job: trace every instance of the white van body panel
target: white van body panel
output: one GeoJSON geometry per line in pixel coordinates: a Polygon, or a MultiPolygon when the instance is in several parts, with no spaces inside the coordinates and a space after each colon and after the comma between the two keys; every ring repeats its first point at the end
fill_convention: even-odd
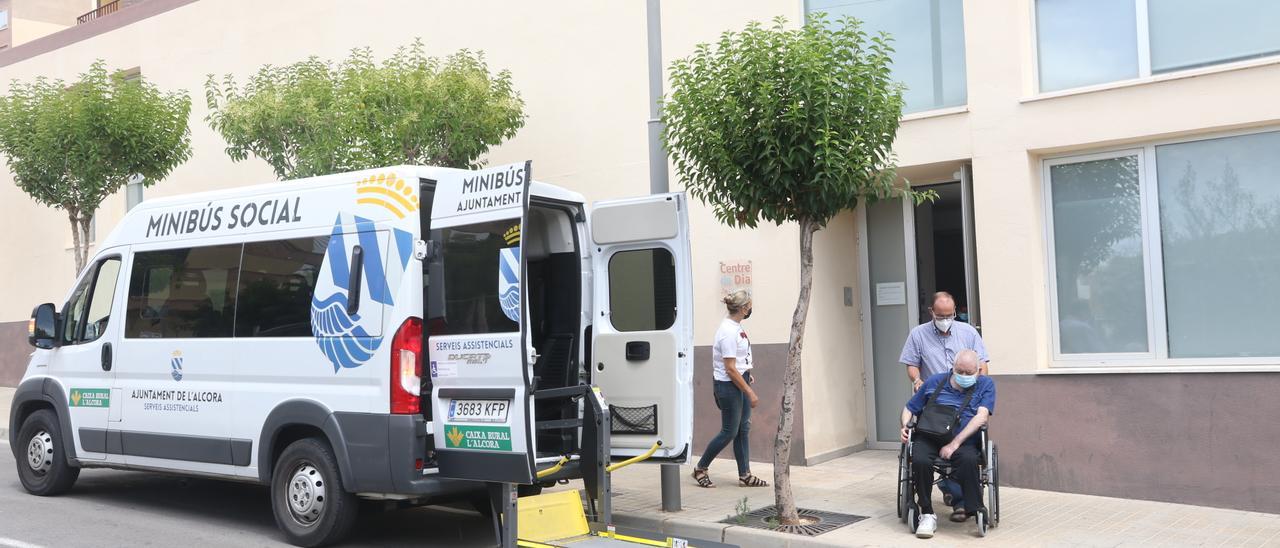
{"type": "MultiPolygon", "coordinates": [[[[81,466],[112,466],[268,481],[282,431],[272,425],[298,423],[325,434],[338,456],[346,485],[361,485],[360,494],[428,497],[476,485],[435,478],[427,438],[441,435],[438,405],[430,422],[426,409],[439,403],[422,394],[423,415],[391,414],[392,339],[409,318],[425,319],[425,226],[419,202],[420,182],[456,180],[472,171],[436,167],[398,166],[145,201],[131,210],[105,240],[59,309],[106,258],[119,257],[120,264],[109,316],[97,340],[34,352],[13,406],[17,412],[31,401],[55,402],[71,445],[68,460],[81,466]],[[295,324],[269,326],[255,319],[280,317],[268,306],[255,310],[253,283],[297,283],[305,288],[309,317],[295,324]],[[162,319],[176,313],[174,303],[194,303],[185,310],[198,316],[191,331],[168,332],[162,319]],[[293,256],[309,257],[308,268],[282,275],[271,267],[293,256]],[[165,253],[182,255],[181,272],[167,266],[165,253]],[[386,469],[389,462],[408,457],[408,468],[386,469]],[[223,298],[199,300],[219,288],[225,289],[223,298]],[[361,251],[359,277],[353,266],[357,246],[361,251]],[[102,363],[109,344],[110,368],[102,363]]],[[[530,200],[564,205],[572,219],[550,224],[528,245],[576,252],[579,288],[578,335],[594,328],[601,299],[607,299],[607,258],[599,257],[590,231],[587,207],[581,194],[531,180],[526,191],[530,200]]],[[[674,390],[691,389],[691,305],[689,301],[687,211],[680,211],[680,232],[656,244],[672,251],[680,266],[679,321],[654,343],[654,351],[670,352],[674,390]]],[[[691,393],[660,396],[675,408],[665,416],[671,432],[661,455],[673,460],[687,458],[692,414],[691,393]]],[[[614,456],[638,454],[649,442],[616,436],[614,456]]],[[[526,336],[507,359],[536,358],[526,336]]],[[[579,341],[573,353],[585,369],[590,341],[579,341]]],[[[644,396],[619,388],[622,403],[644,396]]],[[[612,250],[618,252],[647,244],[637,241],[612,250]]],[[[517,440],[532,453],[535,438],[517,440]]],[[[530,428],[534,417],[520,418],[530,428]]]]}

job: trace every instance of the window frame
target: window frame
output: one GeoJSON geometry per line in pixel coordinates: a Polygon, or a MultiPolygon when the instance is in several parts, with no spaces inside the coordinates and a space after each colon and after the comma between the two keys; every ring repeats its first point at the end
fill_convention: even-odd
{"type": "Polygon", "coordinates": [[[1041,86],[1041,71],[1039,34],[1037,14],[1039,0],[1029,0],[1031,61],[1032,65],[1031,82],[1035,97],[1055,97],[1130,85],[1171,79],[1208,73],[1234,70],[1239,68],[1270,64],[1280,62],[1280,52],[1268,55],[1239,59],[1231,59],[1180,68],[1158,73],[1152,73],[1149,16],[1149,0],[1129,0],[1135,3],[1135,35],[1137,46],[1138,73],[1136,77],[1054,90],[1044,90],[1041,86]]]}
{"type": "MultiPolygon", "coordinates": [[[[670,324],[660,329],[656,328],[658,313],[656,306],[654,310],[655,318],[655,329],[633,330],[619,328],[614,320],[614,303],[612,298],[613,284],[612,269],[613,261],[618,255],[626,253],[662,250],[671,258],[673,269],[673,288],[675,289],[674,300],[678,300],[679,288],[678,289],[679,279],[678,273],[675,269],[676,261],[675,251],[662,242],[639,242],[633,246],[621,247],[610,252],[606,262],[606,270],[603,274],[606,279],[609,290],[609,295],[607,299],[607,314],[609,325],[616,333],[651,333],[666,332],[671,330],[678,324],[680,311],[678,305],[674,306],[670,324]]],[[[658,286],[656,278],[654,278],[654,290],[658,286]]]]}
{"type": "MultiPolygon", "coordinates": [[[[119,285],[124,273],[124,262],[121,253],[111,253],[94,258],[90,268],[86,271],[85,276],[76,281],[70,294],[64,301],[62,309],[59,313],[59,319],[63,324],[59,334],[60,339],[59,346],[74,346],[91,343],[101,339],[105,331],[93,339],[83,340],[83,331],[86,324],[89,311],[92,305],[101,268],[108,260],[116,260],[121,263],[117,274],[115,294],[112,299],[110,312],[114,314],[116,310],[116,303],[120,289],[119,285]],[[66,313],[70,307],[70,302],[81,285],[86,283],[84,312],[74,326],[66,323],[66,313]],[[66,329],[72,329],[71,340],[66,339],[66,329]]],[[[108,325],[112,320],[109,313],[108,325]]]]}
{"type": "MultiPolygon", "coordinates": [[[[240,269],[243,264],[243,252],[246,241],[242,240],[232,240],[219,243],[211,243],[207,241],[198,241],[195,245],[174,247],[175,242],[166,242],[162,244],[141,248],[135,247],[129,252],[130,259],[127,272],[129,283],[125,286],[124,305],[124,322],[120,337],[121,341],[182,341],[205,340],[227,340],[235,338],[236,318],[238,303],[238,291],[240,280],[240,269]],[[237,301],[231,305],[231,322],[229,326],[230,334],[224,336],[190,337],[129,337],[129,303],[132,298],[131,291],[138,255],[152,253],[161,253],[182,250],[188,250],[223,246],[235,246],[239,248],[234,285],[228,287],[227,295],[237,301]]],[[[127,274],[122,270],[122,276],[127,274]]]]}
{"type": "MultiPolygon", "coordinates": [[[[967,45],[963,57],[965,67],[961,73],[964,77],[964,100],[957,104],[948,106],[934,106],[920,110],[910,111],[904,111],[900,117],[900,122],[968,112],[969,99],[968,90],[968,71],[970,67],[968,59],[969,51],[967,45]]],[[[799,0],[801,14],[799,18],[802,25],[809,23],[809,17],[811,13],[822,11],[831,16],[830,12],[814,9],[811,5],[812,0],[799,0]]],[[[961,8],[961,31],[966,38],[968,34],[968,29],[964,21],[963,2],[961,8]]],[[[871,31],[863,29],[870,36],[874,35],[871,31]]],[[[1035,0],[1031,0],[1034,8],[1035,0]]],[[[1034,36],[1034,23],[1032,28],[1034,36]]]]}
{"type": "Polygon", "coordinates": [[[1051,344],[1048,369],[1039,369],[1040,373],[1079,373],[1100,372],[1121,373],[1144,372],[1259,372],[1280,371],[1280,355],[1267,357],[1175,358],[1169,356],[1162,245],[1156,160],[1156,149],[1160,146],[1268,133],[1280,133],[1280,126],[1274,126],[1222,132],[1213,132],[1183,137],[1149,141],[1134,145],[1065,153],[1045,156],[1040,159],[1040,187],[1042,198],[1044,259],[1049,305],[1046,310],[1051,344]],[[1052,196],[1050,170],[1051,166],[1123,157],[1137,155],[1139,163],[1139,184],[1147,308],[1149,351],[1145,353],[1062,354],[1060,350],[1060,331],[1057,296],[1058,292],[1054,242],[1052,196]]]}

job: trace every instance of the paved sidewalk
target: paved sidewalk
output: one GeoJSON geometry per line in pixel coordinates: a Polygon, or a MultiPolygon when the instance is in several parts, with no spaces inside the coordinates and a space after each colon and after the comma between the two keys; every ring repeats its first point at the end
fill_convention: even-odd
{"type": "MultiPolygon", "coordinates": [[[[772,488],[737,488],[732,460],[717,460],[710,473],[718,488],[702,490],[688,476],[691,466],[682,467],[683,512],[662,513],[658,467],[650,465],[634,465],[614,473],[614,511],[619,525],[736,544],[746,547],[887,546],[1087,546],[1091,547],[1136,546],[1280,546],[1280,515],[1144,501],[1001,487],[1002,520],[1000,526],[989,530],[987,538],[978,538],[974,521],[955,525],[942,516],[937,535],[929,541],[914,538],[896,516],[896,504],[897,451],[865,451],[812,467],[792,467],[793,486],[800,507],[869,516],[865,520],[816,537],[802,537],[716,523],[736,513],[735,506],[745,495],[752,510],[773,504],[772,488]]],[[[763,478],[773,479],[770,465],[755,464],[752,471],[763,478]]],[[[945,511],[940,495],[935,492],[935,511],[945,511]]]]}

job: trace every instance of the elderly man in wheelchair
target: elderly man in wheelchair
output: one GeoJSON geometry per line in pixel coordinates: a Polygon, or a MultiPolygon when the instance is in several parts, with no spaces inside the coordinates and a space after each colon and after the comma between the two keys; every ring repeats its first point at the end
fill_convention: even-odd
{"type": "Polygon", "coordinates": [[[994,380],[987,376],[980,376],[978,355],[970,349],[957,354],[952,371],[931,376],[906,404],[902,414],[898,514],[920,538],[931,538],[936,531],[937,521],[931,498],[934,484],[947,477],[959,483],[963,496],[963,506],[955,508],[950,521],[963,522],[975,517],[980,535],[985,535],[988,527],[998,524],[998,484],[996,472],[995,447],[986,437],[986,424],[995,407],[996,391],[994,380]]]}

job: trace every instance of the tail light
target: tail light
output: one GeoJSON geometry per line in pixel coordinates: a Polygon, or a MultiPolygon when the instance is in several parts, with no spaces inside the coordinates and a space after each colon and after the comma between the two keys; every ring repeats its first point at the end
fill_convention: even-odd
{"type": "Polygon", "coordinates": [[[422,319],[411,317],[404,321],[395,334],[392,343],[391,354],[390,411],[394,414],[420,414],[420,403],[422,360],[422,319]]]}

